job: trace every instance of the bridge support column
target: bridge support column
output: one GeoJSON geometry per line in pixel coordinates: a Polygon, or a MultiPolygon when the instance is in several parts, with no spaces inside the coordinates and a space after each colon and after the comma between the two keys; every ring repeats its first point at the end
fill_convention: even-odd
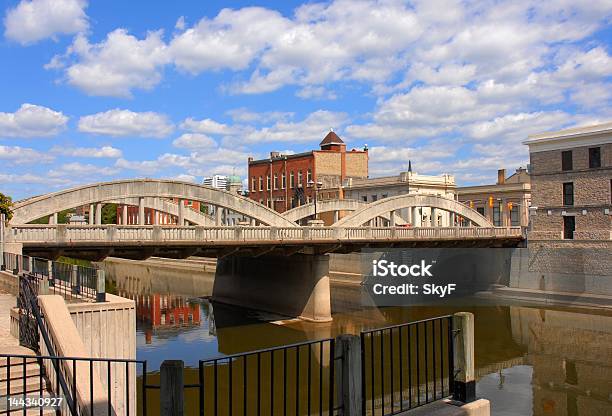
{"type": "Polygon", "coordinates": [[[96,206],[95,224],[100,225],[102,224],[101,219],[102,221],[102,205],[101,203],[97,203],[96,206]]]}
{"type": "Polygon", "coordinates": [[[94,217],[95,219],[94,212],[94,204],[90,204],[89,215],[89,220],[88,218],[89,225],[93,225],[94,223],[94,217]]]}
{"type": "Polygon", "coordinates": [[[220,207],[216,205],[215,210],[215,225],[217,226],[221,226],[222,224],[222,211],[220,207]]]}
{"type": "Polygon", "coordinates": [[[332,321],[329,276],[329,255],[310,255],[296,254],[291,256],[263,256],[255,258],[232,255],[218,260],[213,290],[212,300],[249,308],[263,310],[315,322],[327,322],[332,321]]]}
{"type": "Polygon", "coordinates": [[[439,226],[437,214],[437,210],[435,208],[431,208],[430,211],[430,223],[432,227],[437,227],[439,226]]]}
{"type": "Polygon", "coordinates": [[[127,205],[123,205],[122,210],[122,224],[124,225],[128,225],[128,207],[127,205]]]}
{"type": "Polygon", "coordinates": [[[389,225],[391,227],[395,227],[395,210],[391,210],[389,216],[390,216],[389,225]]]}
{"type": "Polygon", "coordinates": [[[141,225],[146,225],[145,211],[144,202],[144,198],[140,197],[142,198],[139,198],[139,203],[138,220],[138,224],[141,225]]]}

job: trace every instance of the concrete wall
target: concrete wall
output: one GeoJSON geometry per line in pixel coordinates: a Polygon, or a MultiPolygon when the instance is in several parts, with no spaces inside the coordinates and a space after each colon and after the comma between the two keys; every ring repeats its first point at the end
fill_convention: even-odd
{"type": "Polygon", "coordinates": [[[231,256],[218,260],[213,291],[213,300],[249,308],[258,309],[311,321],[326,322],[331,321],[331,308],[329,278],[329,257],[325,255],[306,255],[296,254],[288,257],[264,256],[258,258],[231,256]]]}
{"type": "Polygon", "coordinates": [[[582,246],[576,246],[573,241],[539,242],[530,241],[528,248],[517,248],[513,250],[510,280],[510,287],[515,288],[567,292],[579,294],[612,295],[612,241],[605,242],[582,242],[582,246]]]}

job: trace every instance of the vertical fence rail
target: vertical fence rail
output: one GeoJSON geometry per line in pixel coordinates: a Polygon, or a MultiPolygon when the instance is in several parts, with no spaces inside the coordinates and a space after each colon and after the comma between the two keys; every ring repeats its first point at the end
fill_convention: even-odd
{"type": "Polygon", "coordinates": [[[362,415],[394,415],[449,396],[453,393],[454,367],[453,358],[453,323],[452,316],[444,316],[430,319],[361,332],[362,395],[363,399],[362,415]]]}

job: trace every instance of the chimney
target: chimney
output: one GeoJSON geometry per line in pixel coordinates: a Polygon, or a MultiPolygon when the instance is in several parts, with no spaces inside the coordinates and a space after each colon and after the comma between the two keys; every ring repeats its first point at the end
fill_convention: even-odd
{"type": "Polygon", "coordinates": [[[498,175],[497,184],[500,185],[505,183],[506,172],[505,169],[499,169],[498,171],[498,175]]]}

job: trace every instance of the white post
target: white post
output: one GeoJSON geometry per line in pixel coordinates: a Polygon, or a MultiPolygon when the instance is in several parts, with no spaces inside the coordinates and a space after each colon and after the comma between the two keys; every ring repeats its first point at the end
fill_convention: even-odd
{"type": "Polygon", "coordinates": [[[96,212],[95,221],[96,225],[101,225],[102,215],[102,205],[101,203],[97,203],[96,206],[96,212]]]}
{"type": "Polygon", "coordinates": [[[138,221],[139,226],[140,225],[145,225],[146,223],[145,213],[144,204],[144,198],[140,196],[139,201],[138,221]]]}
{"type": "Polygon", "coordinates": [[[178,202],[178,226],[184,226],[184,201],[183,199],[179,199],[178,202]]]}
{"type": "Polygon", "coordinates": [[[94,223],[94,217],[95,219],[94,212],[94,204],[90,204],[89,214],[89,218],[88,221],[89,225],[93,225],[94,223]]]}
{"type": "Polygon", "coordinates": [[[390,218],[389,222],[390,226],[391,227],[395,227],[395,210],[391,210],[389,214],[390,218]]]}
{"type": "Polygon", "coordinates": [[[128,208],[127,204],[122,206],[122,224],[124,225],[128,225],[128,208]]]}
{"type": "Polygon", "coordinates": [[[461,312],[453,314],[453,341],[454,363],[456,375],[454,381],[454,389],[453,398],[458,401],[465,403],[473,402],[476,399],[475,394],[475,379],[474,356],[474,314],[467,312],[461,312]]]}

